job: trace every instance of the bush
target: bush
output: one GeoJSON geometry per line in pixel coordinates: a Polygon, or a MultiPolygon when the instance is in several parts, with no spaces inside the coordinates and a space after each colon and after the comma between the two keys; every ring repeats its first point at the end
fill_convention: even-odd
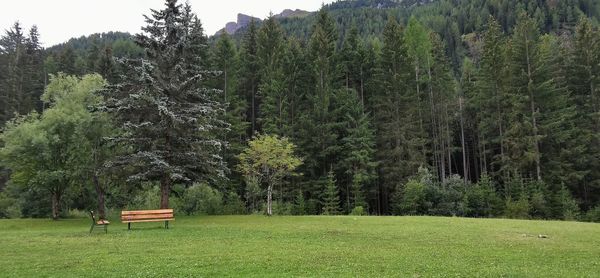
{"type": "Polygon", "coordinates": [[[3,218],[19,218],[22,216],[21,213],[21,208],[19,204],[17,199],[12,198],[8,197],[5,193],[0,193],[0,219],[3,218]]]}
{"type": "Polygon", "coordinates": [[[246,208],[245,210],[245,205],[244,203],[235,192],[231,192],[226,195],[224,207],[223,212],[224,214],[229,215],[245,214],[246,208]]]}
{"type": "Polygon", "coordinates": [[[528,199],[526,195],[522,194],[518,201],[514,201],[510,198],[506,200],[505,216],[509,218],[522,219],[527,219],[531,216],[529,215],[530,207],[528,199]]]}
{"type": "Polygon", "coordinates": [[[362,206],[355,206],[350,213],[350,215],[357,216],[364,216],[368,214],[362,206]]]}
{"type": "Polygon", "coordinates": [[[195,184],[184,191],[182,199],[181,197],[180,207],[183,212],[188,215],[218,215],[224,213],[223,198],[221,193],[205,184],[195,184]]]}
{"type": "Polygon", "coordinates": [[[307,207],[303,192],[301,191],[299,191],[296,197],[293,208],[293,215],[305,215],[307,212],[306,205],[307,207]]]}
{"type": "Polygon", "coordinates": [[[401,214],[414,215],[421,215],[426,214],[431,206],[427,199],[426,188],[424,184],[418,181],[414,180],[410,180],[404,187],[401,202],[399,206],[401,214]]]}
{"type": "Polygon", "coordinates": [[[599,205],[594,208],[589,210],[586,214],[585,220],[592,222],[596,222],[600,223],[600,205],[599,205]]]}
{"type": "MultiPolygon", "coordinates": [[[[273,215],[292,215],[292,213],[294,209],[294,204],[287,202],[273,201],[272,205],[272,209],[273,215]]],[[[266,214],[267,208],[267,206],[266,201],[263,205],[261,212],[266,214]]]]}
{"type": "Polygon", "coordinates": [[[160,207],[160,191],[158,186],[154,185],[149,185],[146,187],[137,194],[127,206],[127,209],[134,210],[149,210],[156,209],[160,207]]]}
{"type": "Polygon", "coordinates": [[[572,195],[568,189],[564,185],[563,184],[561,188],[554,196],[552,207],[553,211],[553,217],[559,218],[565,220],[578,220],[580,217],[580,209],[577,200],[573,199],[572,195]]]}

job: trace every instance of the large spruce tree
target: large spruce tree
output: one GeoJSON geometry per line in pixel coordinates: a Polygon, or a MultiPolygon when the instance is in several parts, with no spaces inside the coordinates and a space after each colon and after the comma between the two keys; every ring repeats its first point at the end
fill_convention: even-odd
{"type": "Polygon", "coordinates": [[[143,33],[136,35],[136,42],[146,50],[147,59],[126,61],[127,71],[122,81],[108,92],[107,107],[115,113],[124,132],[118,140],[126,144],[130,154],[120,157],[112,165],[127,165],[135,170],[128,179],[134,181],[160,181],[161,197],[160,208],[169,208],[169,196],[173,183],[189,184],[201,180],[214,179],[223,176],[225,168],[219,151],[225,143],[219,137],[226,125],[219,116],[225,112],[219,100],[222,91],[203,87],[204,79],[212,74],[204,68],[207,46],[202,26],[188,4],[182,5],[175,0],[167,0],[165,9],[158,11],[152,10],[152,16],[146,16],[147,25],[142,28],[143,33]]]}

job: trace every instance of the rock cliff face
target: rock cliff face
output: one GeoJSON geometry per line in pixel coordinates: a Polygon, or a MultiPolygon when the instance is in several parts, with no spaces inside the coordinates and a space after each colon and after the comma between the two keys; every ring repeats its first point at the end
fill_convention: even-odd
{"type": "Polygon", "coordinates": [[[298,17],[302,17],[307,15],[311,13],[310,12],[298,9],[294,10],[288,9],[283,10],[280,14],[274,15],[275,18],[283,18],[298,17]]]}
{"type": "Polygon", "coordinates": [[[253,20],[260,23],[261,19],[240,13],[237,16],[237,21],[235,22],[230,22],[226,24],[224,29],[218,30],[217,35],[222,33],[225,32],[229,34],[233,34],[238,30],[246,26],[253,20]]]}
{"type": "MultiPolygon", "coordinates": [[[[261,22],[262,20],[258,18],[240,13],[237,16],[237,22],[230,22],[226,24],[224,28],[218,31],[215,35],[218,35],[224,32],[230,34],[234,34],[238,30],[247,26],[253,20],[256,22],[261,22]]],[[[274,15],[275,19],[276,18],[303,17],[311,13],[310,12],[298,9],[295,10],[287,9],[282,12],[282,13],[274,15]]]]}

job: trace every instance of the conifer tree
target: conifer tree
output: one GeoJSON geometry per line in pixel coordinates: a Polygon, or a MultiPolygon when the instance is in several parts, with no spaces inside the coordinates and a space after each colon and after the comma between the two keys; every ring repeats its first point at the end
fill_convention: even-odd
{"type": "Polygon", "coordinates": [[[263,131],[268,134],[276,134],[280,136],[287,136],[283,133],[286,129],[287,95],[284,89],[285,83],[282,67],[282,60],[285,53],[285,45],[283,39],[283,32],[281,28],[272,13],[269,18],[263,23],[258,33],[257,40],[257,55],[259,64],[261,79],[259,87],[259,92],[262,101],[260,109],[260,120],[263,131]]]}
{"type": "Polygon", "coordinates": [[[125,79],[108,91],[107,108],[114,113],[125,132],[118,140],[126,144],[130,153],[115,160],[112,165],[128,165],[134,169],[128,180],[133,181],[160,181],[161,199],[160,208],[169,208],[169,196],[173,183],[190,184],[197,181],[218,179],[224,176],[225,166],[219,154],[224,143],[217,135],[222,133],[226,124],[218,117],[225,112],[219,101],[222,97],[220,91],[203,87],[203,78],[210,73],[202,66],[207,62],[202,60],[206,55],[206,42],[201,23],[192,12],[189,4],[181,5],[175,0],[167,0],[164,10],[152,11],[152,16],[146,16],[147,25],[143,27],[143,33],[136,35],[136,42],[145,49],[148,59],[128,61],[125,79]]]}
{"type": "Polygon", "coordinates": [[[506,168],[506,152],[505,135],[507,128],[506,118],[509,102],[507,101],[506,66],[505,43],[500,25],[492,16],[488,20],[487,29],[483,36],[483,50],[479,74],[477,82],[477,88],[481,93],[476,95],[474,100],[479,107],[480,113],[480,117],[478,125],[480,130],[484,148],[483,152],[490,156],[490,160],[491,168],[487,170],[496,177],[501,177],[512,171],[506,168]]]}
{"type": "Polygon", "coordinates": [[[599,86],[600,76],[600,32],[592,24],[589,19],[583,18],[576,28],[572,45],[566,51],[566,55],[562,55],[570,58],[567,62],[567,84],[576,106],[577,120],[575,124],[579,129],[578,139],[581,143],[582,152],[574,157],[578,157],[574,167],[581,177],[577,178],[571,172],[571,177],[581,181],[574,186],[573,182],[565,183],[570,186],[571,191],[582,197],[583,205],[587,208],[600,199],[600,172],[596,171],[600,165],[600,90],[599,86]]]}
{"type": "Polygon", "coordinates": [[[426,140],[426,136],[421,128],[420,102],[415,90],[414,76],[411,70],[413,63],[408,54],[408,46],[405,41],[401,27],[391,18],[385,27],[383,36],[384,42],[381,56],[380,77],[383,87],[380,93],[376,96],[375,109],[375,117],[377,125],[378,157],[384,185],[382,195],[386,196],[393,189],[398,188],[422,166],[426,165],[423,147],[426,140]]]}
{"type": "Polygon", "coordinates": [[[246,117],[249,124],[248,137],[253,136],[259,129],[257,121],[259,104],[258,93],[257,94],[260,80],[260,72],[257,53],[257,29],[255,21],[251,21],[242,40],[240,54],[240,66],[238,75],[239,81],[238,85],[239,87],[238,92],[244,96],[248,104],[248,108],[246,117]]]}
{"type": "Polygon", "coordinates": [[[339,190],[338,189],[333,172],[331,170],[327,176],[323,201],[323,215],[335,215],[339,214],[340,210],[339,190]]]}

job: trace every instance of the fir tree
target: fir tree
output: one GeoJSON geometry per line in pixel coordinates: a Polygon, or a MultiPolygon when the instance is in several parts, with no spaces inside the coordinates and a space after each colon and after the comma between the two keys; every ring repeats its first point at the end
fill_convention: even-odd
{"type": "Polygon", "coordinates": [[[260,80],[260,73],[257,54],[257,29],[255,21],[251,21],[242,40],[240,55],[240,66],[238,75],[239,81],[239,87],[238,91],[244,96],[248,104],[248,109],[246,115],[247,120],[250,124],[248,132],[248,137],[253,136],[259,129],[257,121],[259,103],[257,92],[260,80]]]}
{"type": "Polygon", "coordinates": [[[124,75],[125,79],[108,91],[107,106],[116,116],[125,132],[118,140],[127,144],[130,153],[115,160],[112,165],[128,165],[135,169],[129,178],[133,181],[160,181],[161,197],[161,208],[169,208],[169,195],[173,183],[190,184],[197,181],[218,179],[224,176],[225,167],[219,154],[224,142],[216,136],[222,133],[225,123],[218,117],[225,111],[217,100],[221,98],[220,91],[202,87],[203,77],[210,73],[203,68],[206,46],[206,42],[201,23],[192,12],[190,5],[179,5],[176,0],[167,0],[165,9],[158,11],[152,11],[152,16],[146,16],[147,25],[141,29],[145,32],[136,36],[137,43],[145,49],[148,59],[130,61],[126,64],[128,72],[124,75]]]}
{"type": "Polygon", "coordinates": [[[323,201],[323,215],[335,215],[339,214],[340,210],[340,204],[338,187],[336,186],[336,182],[332,171],[330,171],[327,176],[323,201]]]}
{"type": "Polygon", "coordinates": [[[407,178],[413,175],[421,165],[426,165],[423,147],[425,143],[426,137],[421,127],[420,101],[415,92],[413,73],[410,71],[412,62],[407,52],[407,45],[404,40],[402,29],[394,20],[390,19],[384,31],[384,44],[381,56],[380,77],[383,89],[376,97],[375,108],[375,117],[377,125],[378,157],[384,185],[382,195],[387,196],[393,189],[398,188],[406,182],[407,178]]]}
{"type": "Polygon", "coordinates": [[[260,109],[260,120],[263,131],[268,134],[276,134],[281,136],[285,136],[284,131],[287,125],[286,121],[287,95],[284,89],[284,78],[282,68],[282,60],[285,53],[285,47],[283,39],[283,31],[271,13],[269,18],[264,22],[258,33],[257,42],[257,55],[260,69],[261,81],[259,87],[259,92],[262,101],[260,109]]]}

